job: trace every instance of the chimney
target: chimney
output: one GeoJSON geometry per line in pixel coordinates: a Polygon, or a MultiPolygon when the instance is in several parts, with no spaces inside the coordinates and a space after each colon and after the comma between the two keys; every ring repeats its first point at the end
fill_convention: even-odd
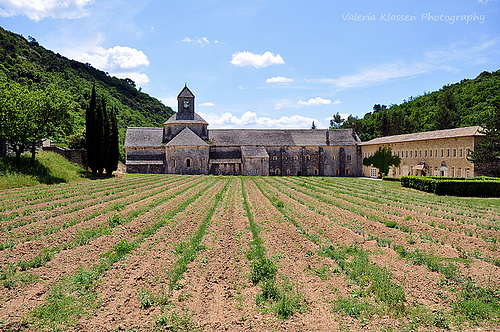
{"type": "Polygon", "coordinates": [[[329,146],[330,144],[329,131],[327,128],[326,133],[326,145],[329,146]]]}

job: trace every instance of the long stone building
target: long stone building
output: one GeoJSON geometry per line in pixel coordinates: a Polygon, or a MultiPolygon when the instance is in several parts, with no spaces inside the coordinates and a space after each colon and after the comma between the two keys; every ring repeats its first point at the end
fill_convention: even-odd
{"type": "MultiPolygon", "coordinates": [[[[393,154],[401,157],[401,163],[399,167],[393,167],[387,175],[397,177],[408,175],[419,176],[472,177],[482,175],[492,175],[490,170],[484,167],[479,167],[467,159],[470,152],[475,150],[478,142],[485,138],[479,126],[468,127],[442,130],[381,137],[362,143],[362,152],[363,158],[371,156],[380,147],[386,147],[391,148],[393,154]]],[[[364,175],[374,177],[379,173],[376,168],[364,166],[364,175]]]]}
{"type": "Polygon", "coordinates": [[[298,129],[278,130],[256,129],[208,129],[209,124],[195,113],[194,94],[185,86],[177,97],[179,111],[166,121],[163,128],[128,127],[125,142],[127,172],[132,173],[204,174],[244,175],[345,176],[363,176],[361,142],[354,129],[323,130],[315,129],[298,129]]]}
{"type": "Polygon", "coordinates": [[[355,176],[378,177],[377,168],[362,166],[363,158],[370,156],[380,147],[390,147],[393,153],[401,158],[401,165],[390,170],[389,176],[401,177],[405,175],[428,176],[469,177],[481,175],[492,175],[492,167],[478,167],[467,159],[468,154],[476,149],[477,143],[485,137],[478,126],[383,137],[365,142],[361,142],[354,129],[321,130],[315,129],[274,130],[260,129],[208,129],[208,123],[195,113],[194,94],[185,86],[178,96],[178,112],[167,120],[162,128],[148,128],[128,127],[126,135],[125,144],[127,173],[210,174],[232,175],[355,176]]]}

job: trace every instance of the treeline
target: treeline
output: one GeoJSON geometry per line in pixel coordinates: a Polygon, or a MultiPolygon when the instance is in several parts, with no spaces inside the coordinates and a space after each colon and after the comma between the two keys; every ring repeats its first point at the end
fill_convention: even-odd
{"type": "Polygon", "coordinates": [[[493,72],[483,72],[474,79],[465,79],[458,83],[444,86],[439,90],[416,97],[412,97],[400,104],[393,104],[388,107],[380,104],[375,104],[372,112],[367,113],[360,119],[351,116],[344,121],[334,116],[330,127],[349,128],[355,123],[357,132],[363,142],[379,137],[419,132],[454,128],[478,125],[485,125],[490,120],[490,110],[496,98],[500,98],[500,70],[493,72]]]}
{"type": "Polygon", "coordinates": [[[102,71],[95,69],[90,65],[71,60],[44,48],[32,37],[25,38],[20,35],[12,33],[0,28],[0,78],[11,83],[17,83],[31,90],[41,90],[50,85],[64,93],[67,97],[70,124],[67,132],[54,132],[50,138],[60,145],[67,145],[69,137],[71,142],[81,142],[81,138],[85,137],[85,112],[89,105],[93,85],[95,85],[97,94],[106,100],[108,106],[116,110],[117,123],[119,134],[120,147],[122,147],[127,126],[159,126],[174,113],[171,108],[164,105],[159,101],[138,90],[132,80],[113,77],[102,71]]]}

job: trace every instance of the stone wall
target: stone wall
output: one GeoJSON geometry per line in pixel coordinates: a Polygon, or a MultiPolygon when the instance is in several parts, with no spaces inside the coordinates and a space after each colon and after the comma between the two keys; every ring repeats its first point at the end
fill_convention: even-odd
{"type": "Polygon", "coordinates": [[[173,174],[208,174],[209,166],[209,146],[170,146],[165,148],[166,150],[166,172],[173,174]]]}

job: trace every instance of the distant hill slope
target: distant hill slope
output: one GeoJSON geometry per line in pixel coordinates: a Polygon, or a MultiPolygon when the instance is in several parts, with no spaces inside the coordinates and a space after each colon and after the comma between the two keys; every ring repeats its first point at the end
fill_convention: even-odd
{"type": "Polygon", "coordinates": [[[500,70],[493,72],[483,72],[474,79],[465,79],[458,83],[444,86],[438,91],[427,93],[421,96],[413,97],[399,105],[393,104],[386,108],[381,105],[375,105],[373,112],[368,113],[361,119],[350,119],[344,123],[343,127],[350,127],[355,120],[358,134],[363,141],[384,136],[445,129],[478,125],[482,125],[488,121],[489,115],[488,106],[493,98],[500,98],[500,70]]]}
{"type": "MultiPolygon", "coordinates": [[[[114,105],[117,109],[118,120],[121,142],[123,144],[126,126],[160,126],[174,113],[172,109],[164,105],[158,100],[137,90],[134,82],[128,79],[121,79],[113,77],[102,71],[94,68],[89,64],[84,64],[64,57],[42,47],[31,36],[27,40],[22,36],[0,28],[0,79],[4,78],[11,81],[42,88],[49,83],[56,83],[63,90],[69,93],[73,105],[74,125],[74,133],[82,132],[85,125],[85,110],[90,99],[91,87],[95,82],[98,95],[106,97],[108,104],[114,105]]],[[[66,142],[66,137],[53,137],[58,144],[66,142]]]]}

